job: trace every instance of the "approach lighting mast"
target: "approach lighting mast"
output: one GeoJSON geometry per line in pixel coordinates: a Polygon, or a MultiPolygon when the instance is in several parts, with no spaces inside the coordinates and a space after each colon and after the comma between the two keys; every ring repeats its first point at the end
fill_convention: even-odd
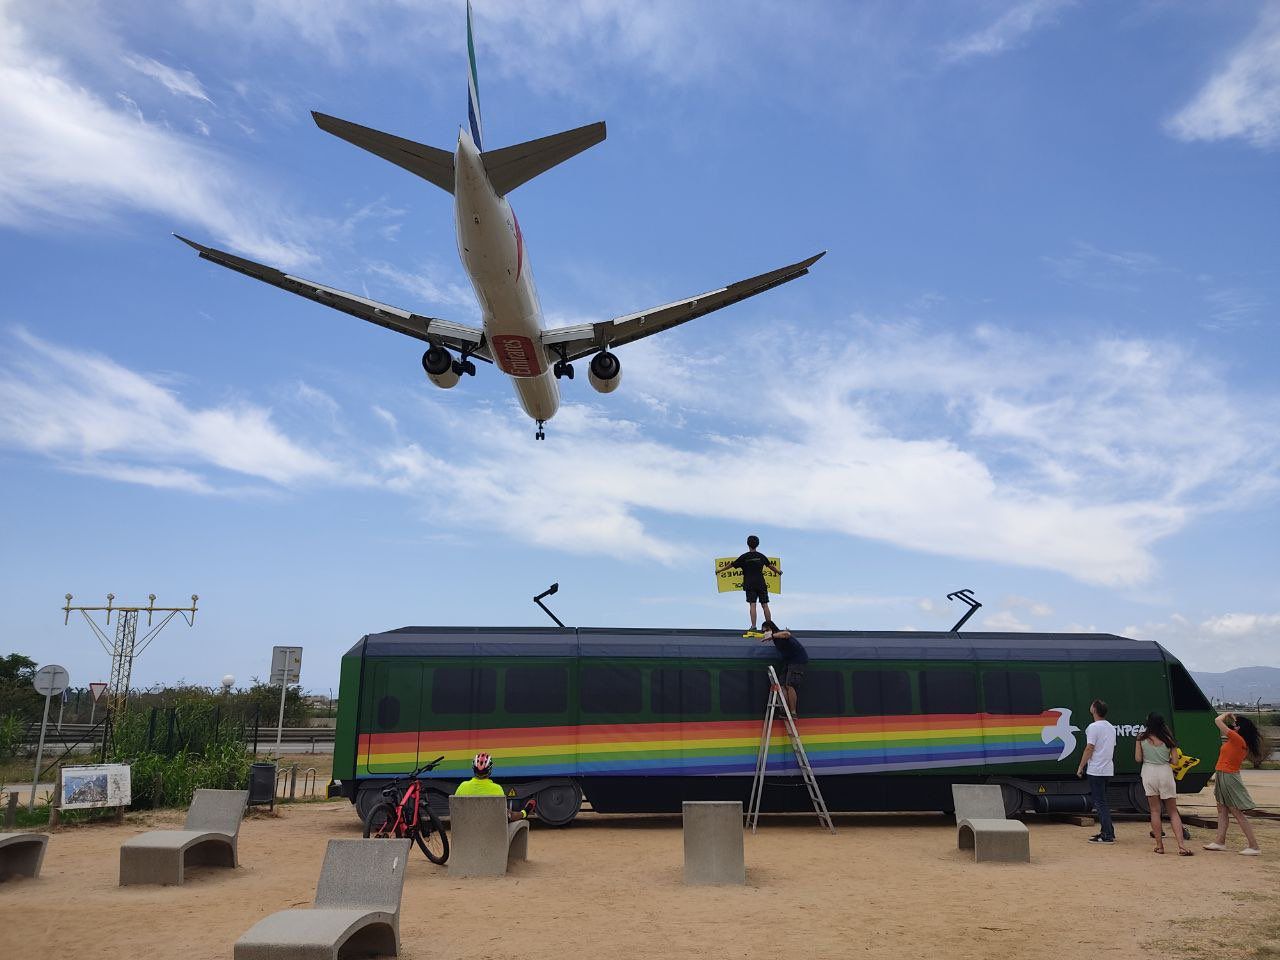
{"type": "Polygon", "coordinates": [[[155,607],[155,594],[148,594],[149,605],[116,605],[114,594],[108,593],[106,606],[72,605],[72,593],[65,594],[64,625],[68,624],[71,611],[79,611],[111,658],[111,671],[106,695],[108,708],[118,719],[125,711],[134,658],[143,652],[170,621],[180,613],[189,626],[193,626],[199,595],[191,594],[191,606],[181,608],[155,607]],[[140,612],[146,612],[148,630],[140,640],[136,637],[140,612]],[[97,623],[90,614],[99,611],[106,611],[105,628],[97,623]],[[108,634],[112,612],[116,613],[116,626],[114,640],[108,634]],[[157,613],[163,614],[161,621],[153,625],[153,616],[157,613]]]}

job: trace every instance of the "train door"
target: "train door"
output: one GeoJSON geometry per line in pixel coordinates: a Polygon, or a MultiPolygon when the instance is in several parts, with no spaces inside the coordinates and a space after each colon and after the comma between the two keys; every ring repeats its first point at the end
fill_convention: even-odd
{"type": "Polygon", "coordinates": [[[361,733],[359,758],[365,774],[383,776],[410,772],[417,766],[423,668],[420,663],[401,660],[372,661],[366,699],[362,712],[365,728],[361,733]]]}

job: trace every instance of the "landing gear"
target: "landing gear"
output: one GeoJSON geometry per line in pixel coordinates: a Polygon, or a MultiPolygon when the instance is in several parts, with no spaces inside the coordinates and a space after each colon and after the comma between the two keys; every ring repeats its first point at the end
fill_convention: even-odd
{"type": "Polygon", "coordinates": [[[537,428],[534,439],[541,440],[545,439],[545,432],[544,428],[545,424],[545,420],[538,419],[537,422],[537,428]]]}
{"type": "Polygon", "coordinates": [[[557,354],[559,358],[553,366],[553,373],[557,379],[566,378],[572,380],[574,377],[574,368],[567,358],[567,349],[564,345],[558,344],[552,344],[551,349],[557,354]]]}

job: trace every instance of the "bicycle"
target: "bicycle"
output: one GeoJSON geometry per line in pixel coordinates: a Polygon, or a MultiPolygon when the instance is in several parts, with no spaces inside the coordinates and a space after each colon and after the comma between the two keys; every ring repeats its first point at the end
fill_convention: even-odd
{"type": "Polygon", "coordinates": [[[398,778],[392,785],[382,791],[385,800],[371,810],[365,821],[363,834],[365,838],[412,838],[431,862],[442,865],[447,861],[449,854],[449,840],[443,824],[430,809],[423,793],[420,777],[443,761],[443,755],[428,763],[402,778],[398,778]]]}

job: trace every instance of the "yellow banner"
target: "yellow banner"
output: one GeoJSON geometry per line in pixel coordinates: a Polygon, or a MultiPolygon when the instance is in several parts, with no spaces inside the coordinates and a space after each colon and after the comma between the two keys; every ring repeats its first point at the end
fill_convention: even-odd
{"type": "MultiPolygon", "coordinates": [[[[714,565],[718,592],[734,592],[743,590],[743,572],[737,567],[729,567],[738,557],[716,558],[714,565]]],[[[767,588],[770,594],[778,594],[782,592],[780,575],[765,569],[764,575],[767,588]]],[[[782,566],[779,557],[768,557],[769,562],[781,572],[782,566]]]]}

